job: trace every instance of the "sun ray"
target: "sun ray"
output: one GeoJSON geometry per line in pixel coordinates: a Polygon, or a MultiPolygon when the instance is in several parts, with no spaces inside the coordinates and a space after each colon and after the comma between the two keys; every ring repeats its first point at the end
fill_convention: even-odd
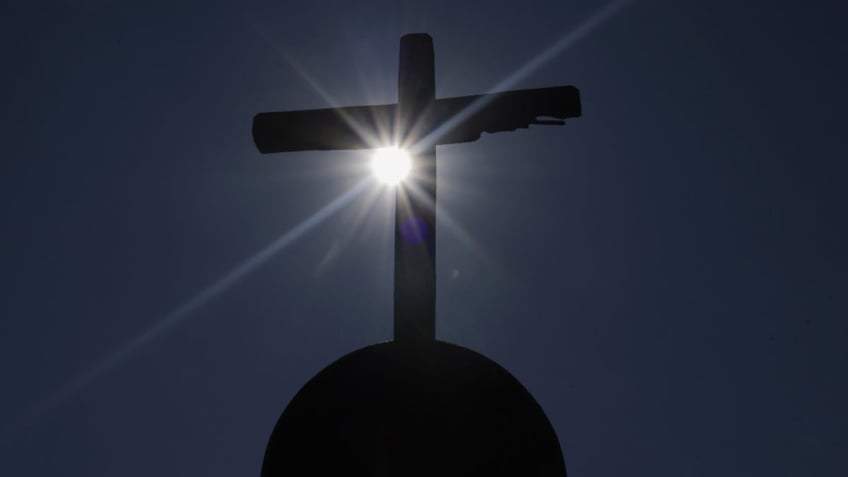
{"type": "MultiPolygon", "coordinates": [[[[295,73],[297,73],[312,90],[331,108],[337,108],[343,106],[340,102],[325,89],[293,56],[282,49],[274,42],[270,34],[258,25],[255,25],[259,35],[295,73]]],[[[357,134],[375,149],[392,143],[391,138],[396,135],[391,130],[391,125],[385,124],[378,124],[377,121],[373,121],[378,127],[378,131],[374,134],[357,123],[349,116],[342,116],[342,118],[357,134]]]]}
{"type": "MultiPolygon", "coordinates": [[[[488,90],[488,94],[508,89],[546,64],[620,12],[635,0],[613,0],[572,30],[566,33],[514,72],[496,84],[488,90]]],[[[440,137],[459,123],[474,114],[487,104],[490,99],[482,95],[478,100],[474,102],[454,116],[441,124],[428,135],[411,148],[410,152],[414,154],[437,142],[440,137]]]]}
{"type": "Polygon", "coordinates": [[[549,62],[592,32],[621,11],[635,0],[613,0],[572,30],[566,33],[537,55],[493,87],[490,91],[498,91],[510,88],[549,62]]]}
{"type": "MultiPolygon", "coordinates": [[[[374,212],[378,201],[388,199],[392,190],[382,186],[372,179],[373,185],[363,199],[361,204],[352,215],[347,217],[347,227],[344,228],[345,231],[338,241],[333,244],[328,252],[329,259],[323,259],[316,267],[314,273],[318,273],[326,269],[335,257],[331,257],[332,248],[336,246],[336,251],[343,251],[346,244],[353,240],[363,229],[368,219],[374,212]]],[[[391,238],[390,234],[385,237],[391,238]]]]}
{"type": "MultiPolygon", "coordinates": [[[[500,264],[485,251],[481,244],[474,239],[468,231],[461,226],[445,208],[436,206],[438,209],[437,213],[439,224],[445,225],[448,232],[453,234],[459,241],[462,245],[466,246],[467,250],[489,270],[495,272],[500,279],[508,279],[508,275],[500,264]]],[[[409,208],[409,196],[413,196],[427,207],[433,207],[434,203],[430,198],[425,196],[423,189],[414,183],[405,183],[403,188],[398,190],[398,201],[397,206],[409,208]]]]}
{"type": "Polygon", "coordinates": [[[223,276],[176,308],[159,319],[151,326],[128,341],[115,352],[72,378],[52,394],[42,399],[20,414],[17,420],[0,434],[0,444],[5,443],[15,437],[18,432],[30,426],[59,407],[67,400],[126,360],[152,340],[183,321],[218,296],[245,278],[275,255],[294,243],[318,225],[340,211],[371,185],[370,178],[362,181],[326,205],[223,276]]]}

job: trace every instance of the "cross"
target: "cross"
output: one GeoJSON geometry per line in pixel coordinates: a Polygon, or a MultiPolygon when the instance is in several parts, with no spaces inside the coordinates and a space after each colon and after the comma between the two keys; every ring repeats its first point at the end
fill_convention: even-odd
{"type": "Polygon", "coordinates": [[[257,114],[253,121],[253,139],[260,152],[265,153],[317,150],[369,149],[390,145],[375,143],[375,139],[390,133],[389,142],[409,148],[413,155],[411,176],[395,188],[394,341],[414,344],[435,340],[436,272],[436,146],[475,141],[484,132],[510,131],[535,125],[565,125],[564,119],[581,116],[581,107],[578,89],[572,86],[519,90],[490,94],[435,99],[434,45],[429,34],[406,34],[401,38],[398,81],[398,101],[394,104],[262,113],[257,114]]]}

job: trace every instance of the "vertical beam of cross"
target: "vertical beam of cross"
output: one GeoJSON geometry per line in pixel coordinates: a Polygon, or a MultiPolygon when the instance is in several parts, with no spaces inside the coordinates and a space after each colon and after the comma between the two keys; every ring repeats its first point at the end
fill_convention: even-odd
{"type": "Polygon", "coordinates": [[[410,34],[402,37],[399,62],[398,95],[399,136],[402,145],[411,148],[414,152],[410,177],[395,188],[395,256],[394,299],[394,340],[406,342],[423,342],[435,339],[435,313],[436,293],[435,268],[436,246],[436,144],[418,144],[435,127],[435,87],[434,54],[432,39],[428,34],[410,34]]]}

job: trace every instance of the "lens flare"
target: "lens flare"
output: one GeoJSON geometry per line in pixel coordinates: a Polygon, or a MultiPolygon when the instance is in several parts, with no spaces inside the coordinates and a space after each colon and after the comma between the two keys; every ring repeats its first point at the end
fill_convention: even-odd
{"type": "Polygon", "coordinates": [[[378,149],[374,154],[371,165],[374,173],[379,180],[386,184],[393,185],[397,184],[404,179],[408,175],[411,168],[411,160],[407,151],[397,147],[388,147],[378,149]]]}

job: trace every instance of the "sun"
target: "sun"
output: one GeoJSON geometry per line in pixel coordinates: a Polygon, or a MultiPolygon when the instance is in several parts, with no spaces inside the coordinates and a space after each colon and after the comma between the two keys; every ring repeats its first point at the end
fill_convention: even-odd
{"type": "Polygon", "coordinates": [[[402,148],[394,147],[384,147],[376,150],[372,159],[371,166],[376,177],[382,182],[389,185],[395,185],[402,181],[408,175],[411,168],[411,159],[409,153],[402,148]]]}

